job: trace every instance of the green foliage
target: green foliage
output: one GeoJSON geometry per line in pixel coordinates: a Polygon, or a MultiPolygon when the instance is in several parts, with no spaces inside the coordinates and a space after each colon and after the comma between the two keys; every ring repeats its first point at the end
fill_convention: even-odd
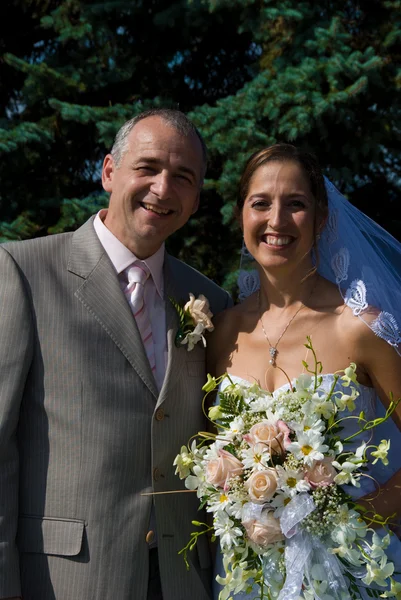
{"type": "Polygon", "coordinates": [[[229,393],[227,389],[223,392],[218,394],[219,396],[219,407],[222,415],[219,419],[219,424],[224,427],[229,427],[230,423],[234,417],[239,416],[245,411],[246,406],[242,396],[237,393],[229,393]]]}
{"type": "Polygon", "coordinates": [[[112,0],[103,3],[86,0],[5,0],[3,27],[6,35],[0,36],[0,240],[19,239],[75,229],[91,214],[108,203],[100,184],[101,161],[110,148],[121,123],[152,106],[176,106],[188,112],[205,137],[210,153],[210,164],[200,210],[181,232],[168,241],[169,250],[233,291],[242,237],[235,216],[237,185],[245,161],[252,152],[277,141],[291,142],[315,152],[328,175],[353,202],[394,234],[401,238],[400,193],[401,169],[401,1],[354,0],[323,2],[256,0],[112,0]]]}
{"type": "Polygon", "coordinates": [[[179,347],[187,334],[192,332],[195,328],[195,324],[193,318],[188,310],[184,310],[184,307],[179,304],[174,298],[168,298],[178,314],[179,324],[178,330],[176,334],[175,340],[175,344],[179,347]]]}

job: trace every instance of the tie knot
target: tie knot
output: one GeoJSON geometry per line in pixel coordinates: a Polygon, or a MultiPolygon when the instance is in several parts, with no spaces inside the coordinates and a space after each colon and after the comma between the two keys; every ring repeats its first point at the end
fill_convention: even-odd
{"type": "Polygon", "coordinates": [[[136,263],[127,269],[128,285],[139,283],[144,285],[146,281],[150,275],[150,272],[148,268],[145,263],[136,263]]]}

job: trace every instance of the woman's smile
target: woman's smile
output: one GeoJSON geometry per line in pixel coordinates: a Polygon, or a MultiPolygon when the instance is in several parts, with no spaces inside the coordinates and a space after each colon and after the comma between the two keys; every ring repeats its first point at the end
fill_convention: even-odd
{"type": "Polygon", "coordinates": [[[291,246],[295,239],[297,239],[292,236],[275,234],[268,234],[262,235],[262,241],[270,248],[274,250],[282,250],[286,249],[291,246]]]}

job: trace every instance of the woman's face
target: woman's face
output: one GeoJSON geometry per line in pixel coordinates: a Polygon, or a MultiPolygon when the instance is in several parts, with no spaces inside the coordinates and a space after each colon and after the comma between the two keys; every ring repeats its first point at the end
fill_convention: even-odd
{"type": "Polygon", "coordinates": [[[288,269],[292,271],[298,267],[302,270],[305,266],[305,273],[311,266],[310,252],[314,241],[315,200],[307,177],[298,163],[291,161],[282,162],[272,161],[258,168],[252,177],[242,211],[241,221],[246,247],[260,265],[267,270],[288,269]]]}

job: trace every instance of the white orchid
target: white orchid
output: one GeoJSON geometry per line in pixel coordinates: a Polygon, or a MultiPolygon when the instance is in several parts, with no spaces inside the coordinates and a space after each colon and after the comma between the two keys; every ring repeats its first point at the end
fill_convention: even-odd
{"type": "Polygon", "coordinates": [[[190,490],[197,490],[197,497],[200,498],[203,496],[206,490],[207,484],[205,475],[205,471],[201,465],[194,465],[192,469],[193,475],[188,476],[185,481],[185,487],[190,490]]]}
{"type": "Polygon", "coordinates": [[[336,554],[347,561],[351,564],[355,566],[360,567],[362,564],[360,551],[353,547],[349,544],[344,543],[339,545],[338,547],[332,548],[331,553],[336,554]]]}
{"type": "Polygon", "coordinates": [[[188,345],[187,350],[192,351],[195,346],[198,342],[202,341],[203,346],[206,347],[206,341],[203,333],[205,329],[204,325],[202,323],[198,323],[192,332],[188,332],[184,338],[179,342],[183,345],[188,345]]]}
{"type": "Polygon", "coordinates": [[[337,393],[335,395],[335,401],[338,408],[340,412],[347,410],[352,413],[355,409],[355,401],[360,394],[356,388],[352,387],[351,390],[351,394],[347,394],[337,393]]]}
{"type": "Polygon", "coordinates": [[[351,484],[356,487],[360,487],[359,479],[360,475],[359,472],[355,477],[352,473],[358,469],[358,464],[350,461],[346,461],[340,465],[337,461],[333,461],[333,466],[340,471],[333,480],[339,485],[351,484]]]}
{"type": "Polygon", "coordinates": [[[358,512],[349,508],[346,504],[342,504],[338,510],[338,516],[336,526],[331,535],[332,539],[336,542],[342,544],[353,543],[357,537],[365,537],[367,533],[367,525],[358,512]]]}
{"type": "Polygon", "coordinates": [[[358,384],[356,376],[356,371],[357,367],[355,363],[351,362],[349,366],[344,371],[344,375],[340,378],[344,387],[348,387],[351,385],[351,381],[354,385],[358,385],[358,384]]]}
{"type": "Polygon", "coordinates": [[[371,455],[375,457],[375,459],[372,463],[373,465],[377,463],[378,460],[381,460],[384,465],[386,466],[390,463],[387,457],[389,449],[390,449],[390,440],[381,440],[380,444],[377,446],[377,450],[371,452],[371,455]]]}
{"type": "Polygon", "coordinates": [[[301,373],[295,381],[295,387],[297,391],[309,391],[309,390],[312,385],[312,377],[311,375],[306,373],[301,373]]]}
{"type": "Polygon", "coordinates": [[[372,538],[372,544],[369,550],[369,554],[370,558],[375,559],[381,559],[385,554],[385,549],[389,546],[390,542],[390,535],[388,534],[382,538],[374,531],[372,538]]]}
{"type": "Polygon", "coordinates": [[[327,420],[335,413],[336,409],[335,405],[331,400],[327,400],[327,396],[324,394],[314,393],[311,399],[306,402],[304,406],[304,411],[306,415],[315,415],[319,417],[322,417],[327,420]]]}
{"type": "Polygon", "coordinates": [[[191,472],[191,468],[194,464],[193,456],[186,446],[182,446],[180,452],[174,460],[173,465],[176,466],[175,475],[179,474],[180,479],[184,479],[189,476],[191,472]]]}
{"type": "Polygon", "coordinates": [[[386,587],[388,582],[385,580],[389,577],[391,577],[394,571],[394,564],[391,562],[387,562],[387,557],[383,556],[381,559],[380,564],[373,560],[367,563],[366,568],[367,574],[362,580],[365,584],[369,586],[374,583],[382,587],[386,587]]]}

